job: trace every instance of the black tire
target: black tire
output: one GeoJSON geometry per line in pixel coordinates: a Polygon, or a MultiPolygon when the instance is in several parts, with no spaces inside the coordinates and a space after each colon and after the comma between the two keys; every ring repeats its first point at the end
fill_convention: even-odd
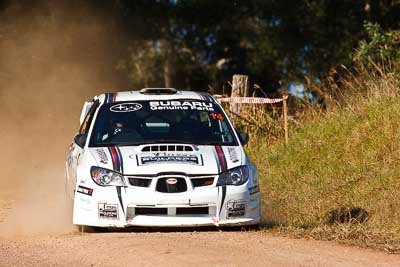
{"type": "Polygon", "coordinates": [[[84,225],[77,225],[78,231],[78,232],[83,233],[96,233],[107,232],[108,230],[107,228],[99,227],[90,226],[84,225]]]}

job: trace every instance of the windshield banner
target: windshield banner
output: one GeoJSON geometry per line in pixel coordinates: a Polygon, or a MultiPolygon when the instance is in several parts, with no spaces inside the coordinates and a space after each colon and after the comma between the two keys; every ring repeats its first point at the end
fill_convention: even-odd
{"type": "Polygon", "coordinates": [[[152,110],[191,110],[210,111],[214,111],[213,104],[211,103],[196,101],[179,101],[176,100],[172,101],[150,101],[149,103],[151,111],[152,110]]]}

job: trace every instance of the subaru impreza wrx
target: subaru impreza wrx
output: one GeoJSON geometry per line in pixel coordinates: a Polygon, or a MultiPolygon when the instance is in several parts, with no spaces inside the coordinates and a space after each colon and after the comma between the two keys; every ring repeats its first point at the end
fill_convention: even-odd
{"type": "Polygon", "coordinates": [[[260,224],[261,218],[261,198],[256,168],[250,161],[243,148],[248,140],[247,134],[236,130],[219,103],[212,95],[200,92],[180,91],[170,88],[146,88],[139,91],[133,91],[101,94],[89,102],[85,102],[81,115],[81,126],[69,148],[66,164],[66,190],[67,196],[73,204],[73,224],[101,227],[154,226],[158,227],[205,226],[231,226],[260,224]]]}

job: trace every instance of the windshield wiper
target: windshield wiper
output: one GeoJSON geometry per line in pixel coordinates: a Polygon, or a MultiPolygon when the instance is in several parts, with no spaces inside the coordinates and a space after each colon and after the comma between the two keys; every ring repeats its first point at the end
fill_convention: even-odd
{"type": "Polygon", "coordinates": [[[226,142],[210,141],[209,142],[205,142],[195,143],[197,145],[235,145],[231,142],[228,143],[226,142]]]}

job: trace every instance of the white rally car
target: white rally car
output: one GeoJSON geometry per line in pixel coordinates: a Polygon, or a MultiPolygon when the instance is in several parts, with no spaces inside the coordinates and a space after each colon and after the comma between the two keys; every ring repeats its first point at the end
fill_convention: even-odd
{"type": "Polygon", "coordinates": [[[261,198],[256,169],[249,160],[242,146],[249,140],[247,134],[235,130],[219,103],[209,94],[165,88],[148,88],[138,91],[133,91],[103,94],[95,97],[92,102],[85,102],[82,112],[80,129],[69,149],[66,165],[66,185],[67,195],[73,203],[73,224],[100,227],[154,226],[234,226],[259,224],[261,220],[261,198]]]}

